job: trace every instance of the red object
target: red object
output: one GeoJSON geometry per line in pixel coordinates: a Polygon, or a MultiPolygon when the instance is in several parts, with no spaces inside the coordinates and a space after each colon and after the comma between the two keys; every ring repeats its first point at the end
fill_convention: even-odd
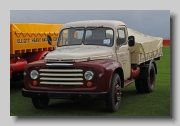
{"type": "Polygon", "coordinates": [[[87,82],[87,87],[91,87],[92,86],[92,82],[87,82]]]}
{"type": "Polygon", "coordinates": [[[50,52],[48,51],[40,51],[42,52],[37,52],[26,54],[25,58],[28,63],[36,61],[43,59],[44,56],[50,52]]]}
{"type": "Polygon", "coordinates": [[[163,42],[163,46],[171,47],[170,46],[170,39],[165,39],[164,37],[163,42]]]}
{"type": "Polygon", "coordinates": [[[16,72],[23,71],[25,66],[27,65],[27,61],[24,59],[10,59],[10,78],[12,76],[12,72],[16,72]]]}
{"type": "Polygon", "coordinates": [[[135,68],[131,68],[131,78],[134,78],[138,76],[140,72],[140,68],[138,67],[133,67],[135,68]]]}
{"type": "Polygon", "coordinates": [[[12,78],[12,74],[15,73],[23,72],[24,70],[24,68],[28,63],[43,59],[44,56],[50,52],[48,51],[43,51],[39,52],[31,53],[26,54],[25,58],[14,57],[10,59],[10,78],[12,78]]]}
{"type": "Polygon", "coordinates": [[[35,86],[37,85],[37,81],[35,79],[33,82],[34,87],[35,86]]]}

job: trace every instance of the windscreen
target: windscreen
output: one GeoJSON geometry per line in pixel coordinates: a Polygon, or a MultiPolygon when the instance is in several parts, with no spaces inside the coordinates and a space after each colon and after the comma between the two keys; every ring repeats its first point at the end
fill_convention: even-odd
{"type": "Polygon", "coordinates": [[[113,45],[113,41],[114,35],[113,29],[104,27],[92,27],[82,28],[84,27],[79,28],[75,27],[77,28],[72,27],[72,28],[63,29],[60,34],[60,36],[58,40],[58,46],[76,45],[81,45],[83,43],[85,45],[98,45],[107,46],[111,46],[113,45]],[[85,31],[85,35],[84,33],[85,31]]]}

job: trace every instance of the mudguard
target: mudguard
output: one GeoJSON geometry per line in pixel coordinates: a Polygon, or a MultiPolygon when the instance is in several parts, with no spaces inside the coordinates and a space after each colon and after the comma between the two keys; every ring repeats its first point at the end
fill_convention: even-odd
{"type": "Polygon", "coordinates": [[[32,62],[43,59],[43,57],[49,53],[51,51],[41,51],[41,52],[27,53],[25,57],[25,58],[28,63],[32,62]]]}
{"type": "Polygon", "coordinates": [[[148,72],[150,68],[148,67],[153,63],[155,67],[155,71],[157,75],[157,68],[156,63],[154,59],[152,59],[152,60],[146,63],[147,64],[142,64],[140,67],[140,71],[141,71],[139,76],[141,79],[145,79],[149,76],[148,75],[149,72],[148,72]]]}

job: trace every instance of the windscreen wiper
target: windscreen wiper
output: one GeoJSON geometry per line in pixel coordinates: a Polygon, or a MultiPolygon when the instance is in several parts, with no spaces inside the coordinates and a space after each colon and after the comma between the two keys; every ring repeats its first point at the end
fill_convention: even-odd
{"type": "Polygon", "coordinates": [[[84,30],[84,27],[69,27],[74,29],[77,30],[84,30]]]}
{"type": "Polygon", "coordinates": [[[96,28],[102,28],[103,26],[102,24],[101,26],[93,27],[85,27],[92,30],[98,29],[96,28]]]}

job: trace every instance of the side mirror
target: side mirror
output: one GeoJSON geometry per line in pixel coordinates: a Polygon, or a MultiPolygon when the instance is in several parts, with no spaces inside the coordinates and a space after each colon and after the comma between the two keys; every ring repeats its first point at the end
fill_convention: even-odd
{"type": "Polygon", "coordinates": [[[131,47],[135,45],[135,37],[133,36],[129,36],[128,39],[128,45],[131,47]]]}
{"type": "Polygon", "coordinates": [[[52,39],[50,35],[47,35],[47,40],[49,45],[52,45],[52,39]]]}

